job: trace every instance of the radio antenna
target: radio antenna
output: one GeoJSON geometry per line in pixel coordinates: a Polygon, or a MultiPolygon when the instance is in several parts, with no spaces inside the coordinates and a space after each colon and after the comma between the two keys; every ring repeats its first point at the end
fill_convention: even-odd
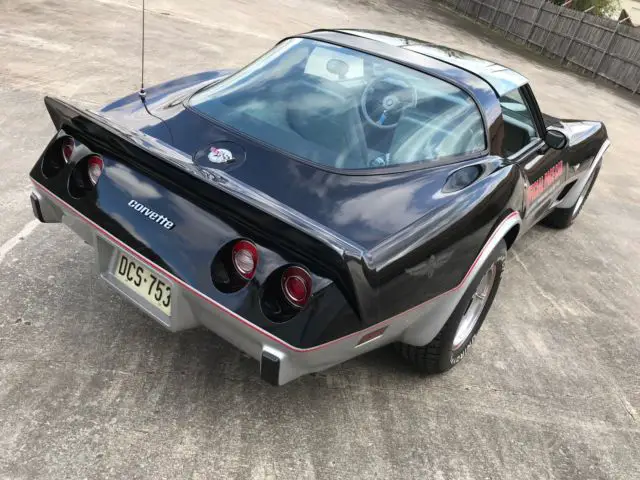
{"type": "Polygon", "coordinates": [[[140,100],[145,103],[146,93],[144,86],[144,67],[145,45],[145,0],[142,0],[142,30],[141,53],[141,85],[139,93],[140,100]]]}
{"type": "Polygon", "coordinates": [[[144,87],[144,68],[145,46],[145,0],[142,0],[142,30],[141,53],[141,84],[140,89],[138,93],[139,97],[144,108],[148,114],[157,119],[167,128],[172,144],[174,143],[172,131],[163,119],[150,111],[147,105],[146,100],[147,93],[144,87]]]}

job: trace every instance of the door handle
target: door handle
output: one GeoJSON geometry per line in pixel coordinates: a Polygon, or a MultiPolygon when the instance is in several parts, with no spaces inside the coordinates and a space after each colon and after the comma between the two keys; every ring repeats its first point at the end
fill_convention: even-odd
{"type": "Polygon", "coordinates": [[[527,163],[525,165],[525,170],[529,170],[536,166],[543,158],[544,160],[544,156],[543,154],[539,154],[534,158],[527,163]]]}

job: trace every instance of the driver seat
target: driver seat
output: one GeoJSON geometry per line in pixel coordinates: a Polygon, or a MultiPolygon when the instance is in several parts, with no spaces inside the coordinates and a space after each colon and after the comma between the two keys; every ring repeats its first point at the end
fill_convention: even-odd
{"type": "Polygon", "coordinates": [[[366,139],[357,103],[349,91],[337,83],[307,75],[304,79],[296,82],[288,92],[286,118],[291,129],[306,140],[324,147],[331,152],[336,152],[337,156],[329,162],[322,162],[329,166],[345,169],[358,169],[367,167],[368,153],[366,139]]]}
{"type": "Polygon", "coordinates": [[[435,115],[418,108],[409,108],[405,110],[395,130],[390,149],[389,165],[394,165],[428,161],[451,156],[483,150],[484,146],[484,127],[478,111],[471,105],[456,105],[451,106],[442,114],[435,115]]]}

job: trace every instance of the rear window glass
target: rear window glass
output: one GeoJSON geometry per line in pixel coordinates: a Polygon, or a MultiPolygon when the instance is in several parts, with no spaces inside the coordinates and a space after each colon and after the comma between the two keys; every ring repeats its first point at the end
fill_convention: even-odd
{"type": "Polygon", "coordinates": [[[445,157],[465,156],[485,150],[485,133],[481,115],[472,99],[464,92],[453,85],[423,73],[368,54],[321,42],[300,38],[287,40],[247,67],[226,79],[195,94],[190,101],[192,107],[209,117],[242,133],[296,156],[321,165],[339,169],[371,169],[433,161],[445,157]]]}

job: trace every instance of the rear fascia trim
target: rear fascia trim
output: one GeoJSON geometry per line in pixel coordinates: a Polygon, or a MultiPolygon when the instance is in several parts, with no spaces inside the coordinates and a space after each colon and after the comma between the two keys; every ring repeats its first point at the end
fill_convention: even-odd
{"type": "Polygon", "coordinates": [[[156,270],[171,280],[177,283],[203,300],[226,313],[252,329],[294,352],[307,353],[322,349],[337,343],[359,335],[363,335],[381,328],[400,318],[404,315],[450,293],[457,291],[462,287],[487,248],[506,222],[519,222],[520,216],[518,212],[513,212],[504,218],[495,229],[478,254],[475,260],[459,284],[453,288],[407,310],[399,313],[388,319],[371,326],[323,344],[308,348],[302,348],[296,347],[284,341],[278,337],[264,330],[206,295],[142,255],[81,213],[37,181],[32,178],[31,180],[35,188],[65,209],[71,212],[116,245],[151,268],[156,270]]]}

